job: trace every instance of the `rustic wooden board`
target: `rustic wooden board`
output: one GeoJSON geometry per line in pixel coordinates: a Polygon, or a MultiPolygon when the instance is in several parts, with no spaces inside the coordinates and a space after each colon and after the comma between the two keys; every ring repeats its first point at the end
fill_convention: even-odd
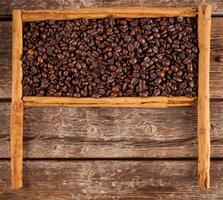
{"type": "MultiPolygon", "coordinates": [[[[127,158],[141,157],[150,158],[172,158],[197,157],[197,145],[196,122],[197,116],[195,107],[173,108],[164,109],[118,108],[58,108],[54,107],[48,108],[35,107],[25,109],[24,144],[24,157],[27,158],[120,158],[124,157],[127,158]]],[[[222,146],[223,136],[222,134],[223,130],[223,102],[212,102],[211,107],[211,121],[212,157],[223,157],[223,150],[222,146]]],[[[9,103],[0,103],[0,125],[1,129],[0,138],[1,142],[0,149],[0,158],[9,158],[9,103]]]]}
{"type": "MultiPolygon", "coordinates": [[[[151,1],[143,0],[131,0],[127,2],[124,0],[115,0],[111,1],[103,0],[68,0],[64,1],[58,0],[53,1],[37,0],[19,0],[21,1],[13,0],[1,0],[0,5],[0,15],[10,15],[13,8],[14,9],[59,9],[72,8],[95,7],[107,7],[130,6],[137,6],[141,7],[152,6],[171,6],[175,7],[184,6],[189,6],[189,7],[198,5],[200,1],[196,0],[186,0],[182,1],[176,0],[149,0],[151,1]]],[[[211,4],[213,8],[213,14],[218,15],[223,13],[223,4],[222,0],[207,0],[204,2],[210,3],[212,3],[211,4]]]]}
{"type": "Polygon", "coordinates": [[[128,199],[133,200],[140,199],[159,200],[163,199],[174,200],[182,199],[187,200],[213,200],[222,199],[223,193],[222,186],[223,173],[222,175],[223,166],[221,161],[213,161],[211,170],[212,182],[212,186],[211,190],[204,192],[200,190],[197,185],[197,178],[196,173],[197,165],[197,161],[114,161],[108,160],[106,161],[24,161],[24,168],[25,172],[24,177],[24,188],[19,191],[13,191],[9,189],[9,185],[10,179],[8,170],[9,166],[9,161],[0,161],[0,200],[15,200],[25,199],[40,200],[45,199],[49,200],[88,199],[120,199],[124,200],[128,199]]]}
{"type": "MultiPolygon", "coordinates": [[[[212,35],[212,47],[211,45],[212,50],[211,55],[211,71],[210,76],[211,96],[213,98],[223,98],[223,61],[218,61],[218,59],[221,55],[223,58],[223,18],[213,18],[212,35]]],[[[5,22],[0,22],[0,36],[1,34],[0,41],[0,61],[1,59],[0,66],[0,98],[10,98],[11,96],[11,22],[3,21],[5,22]]]]}

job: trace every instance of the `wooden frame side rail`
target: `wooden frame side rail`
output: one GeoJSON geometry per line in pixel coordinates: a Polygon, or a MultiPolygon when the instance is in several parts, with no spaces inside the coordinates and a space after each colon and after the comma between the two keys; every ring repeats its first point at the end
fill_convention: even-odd
{"type": "Polygon", "coordinates": [[[197,101],[196,97],[191,98],[183,97],[174,97],[170,98],[166,97],[150,97],[146,98],[140,97],[131,97],[109,98],[86,98],[64,97],[42,97],[24,96],[23,98],[24,106],[57,106],[80,107],[145,107],[149,108],[158,107],[169,107],[186,106],[190,106],[195,105],[197,101]]]}
{"type": "Polygon", "coordinates": [[[12,178],[11,185],[13,189],[19,188],[23,187],[22,180],[23,142],[23,120],[24,106],[57,106],[90,107],[163,107],[186,106],[190,106],[198,103],[198,164],[199,184],[202,189],[208,188],[210,184],[209,170],[210,168],[210,127],[209,94],[209,76],[210,54],[210,31],[211,5],[201,5],[198,10],[194,8],[132,8],[91,8],[68,10],[13,10],[13,44],[12,75],[12,92],[11,115],[10,123],[11,145],[11,172],[12,178]],[[167,97],[147,97],[149,98],[135,97],[105,98],[80,98],[58,97],[38,97],[22,96],[22,32],[23,22],[31,21],[50,20],[67,20],[81,18],[102,18],[110,16],[117,17],[131,17],[129,18],[152,17],[198,16],[198,29],[199,49],[199,87],[198,98],[176,97],[169,98],[167,97]]]}
{"type": "Polygon", "coordinates": [[[12,188],[18,188],[22,187],[22,172],[23,150],[23,112],[24,112],[22,96],[22,63],[21,59],[22,55],[22,18],[20,10],[14,10],[13,13],[13,39],[12,37],[13,43],[13,47],[12,54],[13,52],[12,65],[12,92],[11,115],[10,123],[11,151],[11,172],[12,180],[11,184],[12,188]]]}
{"type": "Polygon", "coordinates": [[[210,46],[211,24],[211,5],[199,5],[198,24],[198,28],[199,50],[199,67],[198,94],[198,171],[199,185],[201,189],[208,189],[210,186],[210,127],[210,111],[209,88],[209,82],[210,60],[210,46]]]}

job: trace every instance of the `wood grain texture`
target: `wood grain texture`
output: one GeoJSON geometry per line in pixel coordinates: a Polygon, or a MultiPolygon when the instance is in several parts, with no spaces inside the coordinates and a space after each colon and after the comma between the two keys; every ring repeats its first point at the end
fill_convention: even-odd
{"type": "MultiPolygon", "coordinates": [[[[192,7],[197,6],[200,2],[200,0],[186,0],[182,1],[176,0],[149,0],[151,1],[145,0],[128,0],[130,1],[122,0],[115,0],[111,1],[103,0],[68,0],[64,1],[58,0],[47,0],[49,1],[41,0],[5,0],[1,0],[0,3],[0,15],[10,15],[13,8],[14,9],[67,9],[75,8],[98,7],[110,7],[129,6],[133,7],[137,6],[141,7],[156,6],[165,6],[163,7],[169,6],[178,7],[180,6],[185,7],[192,7]]],[[[223,13],[223,4],[222,0],[205,0],[205,2],[210,3],[212,4],[213,10],[213,14],[217,15],[223,13]]]]}
{"type": "Polygon", "coordinates": [[[106,200],[116,199],[125,200],[137,200],[141,199],[152,200],[162,200],[166,199],[171,200],[177,200],[181,199],[188,200],[215,200],[222,199],[223,193],[222,189],[223,185],[223,173],[222,175],[223,166],[221,161],[213,161],[212,164],[211,174],[213,178],[212,183],[212,189],[208,191],[204,192],[200,190],[197,185],[197,178],[196,174],[197,166],[197,161],[114,161],[109,160],[105,161],[24,161],[24,168],[26,172],[24,175],[24,188],[19,191],[11,191],[8,186],[10,181],[8,171],[9,163],[6,161],[0,161],[0,178],[1,182],[0,195],[0,200],[18,200],[25,199],[40,200],[44,199],[51,200],[85,199],[106,200]]]}
{"type": "Polygon", "coordinates": [[[37,106],[53,106],[76,107],[130,107],[137,108],[135,107],[156,108],[162,107],[164,108],[168,107],[189,106],[196,105],[197,99],[196,97],[192,97],[190,98],[181,96],[181,97],[146,97],[122,97],[112,98],[108,97],[102,98],[95,98],[89,97],[84,98],[64,97],[40,97],[24,96],[23,98],[24,106],[28,107],[37,106]]]}
{"type": "MultiPolygon", "coordinates": [[[[212,36],[211,45],[211,61],[210,86],[210,90],[211,98],[223,98],[223,61],[219,61],[218,58],[223,57],[223,18],[213,18],[212,29],[212,33],[211,38],[212,36]]],[[[1,59],[0,66],[0,98],[10,98],[11,96],[11,41],[11,22],[5,22],[0,22],[0,35],[1,33],[0,42],[0,61],[1,59]]]]}
{"type": "MultiPolygon", "coordinates": [[[[197,131],[196,126],[197,120],[196,107],[191,107],[159,109],[155,108],[151,109],[139,108],[65,108],[49,107],[47,108],[35,107],[25,109],[24,142],[24,157],[29,158],[124,158],[188,158],[197,157],[197,131]]],[[[211,127],[212,157],[219,158],[223,158],[223,150],[222,146],[223,136],[223,102],[213,102],[211,105],[211,127]]],[[[0,158],[9,158],[9,103],[1,103],[0,106],[0,138],[1,142],[0,149],[0,158]]]]}

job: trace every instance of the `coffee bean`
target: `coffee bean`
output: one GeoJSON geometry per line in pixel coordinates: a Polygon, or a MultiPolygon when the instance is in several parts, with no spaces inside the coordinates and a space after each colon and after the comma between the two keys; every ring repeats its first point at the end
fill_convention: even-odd
{"type": "Polygon", "coordinates": [[[157,73],[158,77],[163,78],[165,76],[165,72],[163,71],[161,71],[157,73]]]}
{"type": "Polygon", "coordinates": [[[146,97],[150,94],[146,91],[142,91],[144,92],[140,92],[139,95],[139,96],[144,97],[146,97]]]}
{"type": "Polygon", "coordinates": [[[167,37],[167,39],[168,43],[172,44],[172,38],[171,37],[167,37]]]}
{"type": "Polygon", "coordinates": [[[161,78],[157,78],[155,81],[156,84],[160,84],[162,81],[162,79],[161,78]]]}
{"type": "Polygon", "coordinates": [[[33,55],[34,53],[33,49],[29,49],[28,52],[29,55],[33,55]]]}
{"type": "Polygon", "coordinates": [[[29,96],[30,91],[30,87],[27,85],[26,84],[23,88],[23,95],[25,96],[29,96]]]}
{"type": "Polygon", "coordinates": [[[181,77],[183,74],[183,72],[181,70],[176,73],[177,77],[181,77]]]}
{"type": "Polygon", "coordinates": [[[76,67],[79,71],[82,67],[81,65],[80,62],[77,62],[76,65],[76,67]]]}
{"type": "Polygon", "coordinates": [[[42,64],[43,62],[43,58],[40,56],[39,55],[37,61],[38,59],[38,63],[42,64]]]}
{"type": "Polygon", "coordinates": [[[178,70],[178,66],[177,68],[174,64],[172,67],[171,65],[171,70],[176,73],[178,70]]]}
{"type": "Polygon", "coordinates": [[[187,82],[185,81],[179,84],[179,89],[181,90],[186,88],[187,86],[187,82]]]}
{"type": "Polygon", "coordinates": [[[154,33],[154,37],[156,38],[160,38],[160,33],[156,32],[158,33],[154,33]]]}
{"type": "Polygon", "coordinates": [[[133,65],[137,63],[137,59],[135,58],[131,58],[129,62],[132,66],[133,65]]]}
{"type": "Polygon", "coordinates": [[[193,67],[192,63],[191,63],[187,65],[187,71],[190,73],[194,72],[193,71],[193,67]]]}
{"type": "Polygon", "coordinates": [[[153,92],[154,96],[158,96],[160,94],[160,90],[158,89],[154,89],[154,94],[153,92]]]}
{"type": "MultiPolygon", "coordinates": [[[[23,55],[22,59],[23,75],[23,95],[30,96],[46,96],[89,97],[106,97],[139,96],[143,97],[152,96],[197,96],[198,59],[197,18],[178,17],[129,19],[115,19],[110,17],[103,19],[80,19],[65,21],[59,20],[55,21],[25,22],[23,29],[23,55]]],[[[221,59],[217,62],[222,62],[221,59]]]]}
{"type": "Polygon", "coordinates": [[[57,56],[59,60],[60,60],[64,59],[64,55],[62,54],[58,54],[57,56]]]}
{"type": "Polygon", "coordinates": [[[133,85],[136,85],[138,83],[138,79],[137,78],[133,78],[131,81],[132,86],[133,85]]]}

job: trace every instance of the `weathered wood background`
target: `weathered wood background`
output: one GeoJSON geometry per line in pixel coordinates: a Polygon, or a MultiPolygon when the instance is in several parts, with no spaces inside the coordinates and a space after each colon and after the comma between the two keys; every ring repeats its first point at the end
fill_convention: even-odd
{"type": "Polygon", "coordinates": [[[11,17],[12,9],[68,8],[122,6],[197,6],[200,0],[186,0],[182,1],[176,0],[116,0],[112,1],[100,0],[17,0],[0,0],[0,7],[0,200],[6,200],[35,199],[39,200],[94,199],[179,199],[191,200],[204,199],[210,200],[223,199],[223,82],[223,0],[207,0],[213,7],[213,17],[211,50],[211,135],[212,147],[211,178],[211,190],[203,192],[198,189],[196,172],[197,166],[196,107],[157,109],[112,108],[30,108],[25,110],[24,151],[25,155],[24,168],[24,182],[25,186],[22,190],[16,191],[10,190],[9,125],[11,86],[11,17]]]}

